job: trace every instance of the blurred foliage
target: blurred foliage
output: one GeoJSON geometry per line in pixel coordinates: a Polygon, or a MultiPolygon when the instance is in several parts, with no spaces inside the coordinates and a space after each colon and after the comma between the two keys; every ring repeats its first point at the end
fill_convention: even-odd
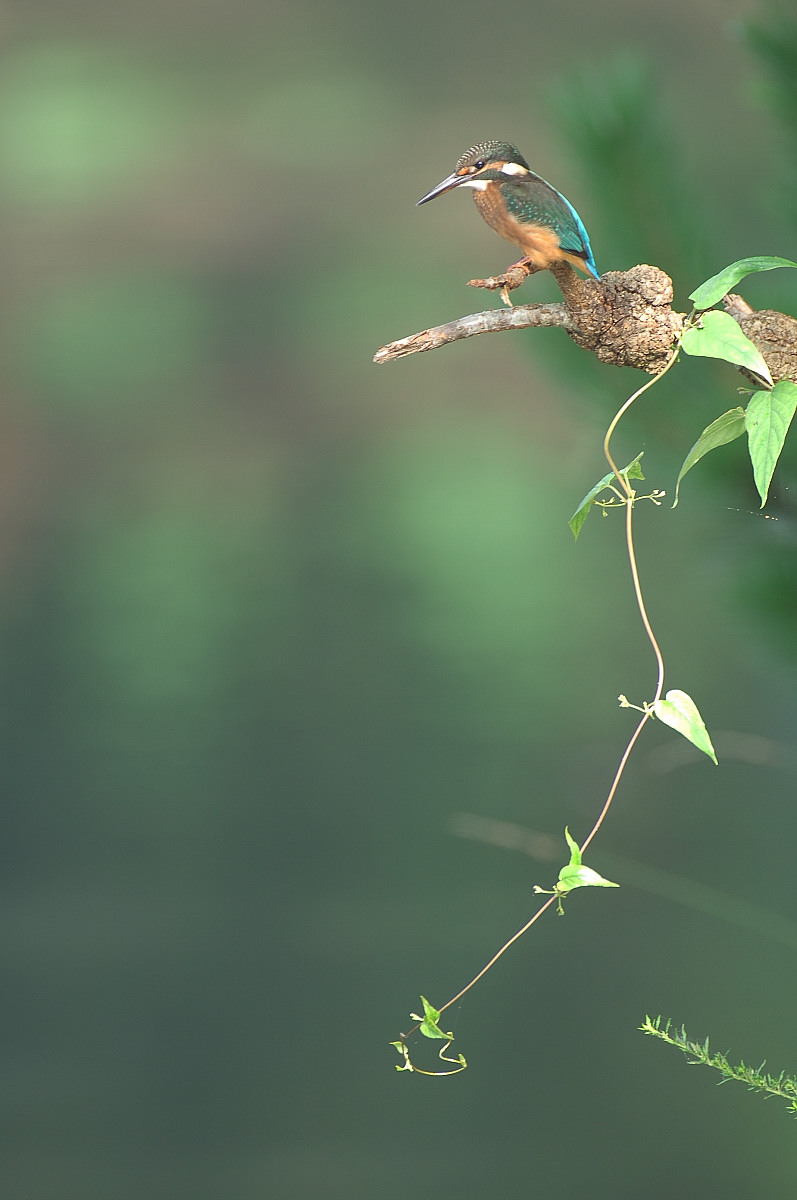
{"type": "Polygon", "coordinates": [[[758,58],[762,68],[762,75],[759,86],[762,101],[780,126],[781,134],[774,166],[778,184],[778,209],[780,218],[793,227],[797,224],[797,214],[794,203],[794,192],[797,185],[797,14],[793,4],[779,0],[770,0],[764,5],[761,17],[748,20],[742,27],[741,33],[751,50],[758,58]]]}
{"type": "Polygon", "coordinates": [[[98,202],[137,182],[143,173],[168,160],[187,133],[187,100],[166,68],[156,70],[116,44],[55,41],[24,45],[6,54],[0,89],[0,187],[7,200],[53,207],[98,202]]]}
{"type": "Polygon", "coordinates": [[[664,108],[661,89],[648,60],[627,53],[586,71],[567,74],[553,91],[558,119],[588,182],[592,204],[599,207],[607,244],[606,253],[612,269],[626,269],[642,261],[661,265],[673,278],[677,291],[689,290],[716,268],[715,226],[702,219],[707,205],[696,186],[684,186],[688,171],[677,133],[664,108]]]}
{"type": "Polygon", "coordinates": [[[67,407],[72,413],[93,412],[136,404],[142,419],[152,420],[152,408],[179,387],[181,392],[198,383],[213,325],[208,293],[184,277],[153,270],[131,274],[118,271],[58,284],[49,296],[44,295],[25,325],[13,325],[6,335],[7,357],[13,365],[15,381],[55,405],[67,407]]]}

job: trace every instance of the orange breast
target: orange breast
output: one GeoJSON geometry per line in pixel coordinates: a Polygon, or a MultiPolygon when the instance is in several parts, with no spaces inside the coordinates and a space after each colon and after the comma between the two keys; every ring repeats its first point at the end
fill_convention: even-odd
{"type": "Polygon", "coordinates": [[[524,255],[537,270],[548,269],[552,263],[564,260],[584,270],[584,260],[579,256],[562,250],[557,233],[543,226],[524,226],[508,213],[500,195],[499,185],[491,183],[487,188],[473,192],[473,198],[483,218],[499,235],[520,248],[524,255]]]}

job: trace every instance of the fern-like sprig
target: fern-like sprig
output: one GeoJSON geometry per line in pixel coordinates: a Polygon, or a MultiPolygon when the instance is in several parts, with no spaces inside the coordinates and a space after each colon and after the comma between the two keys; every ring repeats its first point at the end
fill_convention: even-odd
{"type": "Polygon", "coordinates": [[[780,1097],[789,1101],[789,1111],[797,1116],[797,1078],[782,1071],[777,1077],[764,1072],[765,1061],[757,1068],[748,1067],[742,1060],[738,1065],[731,1064],[725,1054],[710,1051],[708,1038],[702,1043],[689,1041],[683,1024],[678,1031],[669,1019],[662,1025],[661,1015],[653,1019],[646,1015],[643,1025],[639,1027],[643,1033],[657,1037],[685,1053],[692,1065],[700,1064],[712,1067],[720,1072],[722,1077],[717,1083],[722,1084],[730,1080],[736,1080],[745,1084],[749,1090],[780,1097]]]}

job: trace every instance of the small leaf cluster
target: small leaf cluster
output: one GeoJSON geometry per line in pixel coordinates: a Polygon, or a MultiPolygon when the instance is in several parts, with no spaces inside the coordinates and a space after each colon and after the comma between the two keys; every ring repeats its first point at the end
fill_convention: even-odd
{"type": "MultiPolygon", "coordinates": [[[[626,503],[626,498],[615,486],[616,474],[611,470],[588,491],[569,520],[569,526],[576,540],[593,504],[597,504],[604,509],[626,503]],[[614,494],[614,498],[606,501],[600,501],[596,498],[605,490],[611,490],[614,494]]],[[[641,460],[644,452],[640,452],[635,459],[619,472],[623,480],[627,481],[631,479],[644,480],[644,475],[641,468],[641,460]]],[[[651,499],[658,499],[652,495],[651,499]]]]}
{"type": "MultiPolygon", "coordinates": [[[[704,429],[686,456],[677,477],[673,507],[678,505],[680,485],[684,477],[706,453],[730,442],[746,433],[755,482],[763,507],[767,499],[772,477],[797,407],[797,384],[785,378],[773,383],[768,366],[761,353],[730,314],[712,308],[746,275],[779,267],[797,268],[797,263],[784,258],[757,256],[735,262],[697,288],[689,297],[694,307],[671,359],[672,364],[682,349],[688,355],[721,359],[742,368],[762,385],[751,396],[746,408],[738,406],[719,416],[704,429]]],[[[603,509],[645,498],[659,504],[664,493],[656,489],[648,497],[638,497],[627,481],[644,478],[640,465],[641,453],[625,468],[607,474],[590,489],[570,519],[570,528],[576,540],[593,504],[603,509]],[[598,499],[603,491],[614,492],[608,500],[598,499]],[[627,488],[623,497],[618,484],[627,488]]]]}
{"type": "Polygon", "coordinates": [[[604,878],[592,869],[582,864],[581,850],[577,842],[571,836],[568,828],[565,828],[565,837],[570,850],[570,862],[560,870],[558,880],[553,889],[549,891],[535,885],[534,892],[538,894],[556,895],[557,899],[557,911],[561,916],[564,911],[562,901],[567,894],[576,888],[585,886],[616,887],[621,886],[604,878]]]}
{"type": "Polygon", "coordinates": [[[406,1041],[407,1035],[402,1034],[400,1040],[390,1042],[403,1057],[403,1065],[396,1065],[397,1070],[415,1072],[431,1076],[444,1076],[458,1073],[468,1067],[464,1055],[458,1054],[454,1059],[446,1053],[454,1037],[453,1033],[441,1031],[439,1024],[442,1010],[438,1010],[422,995],[423,1017],[415,1013],[410,1014],[412,1019],[419,1023],[417,1028],[424,1037],[435,1040],[442,1040],[446,1043],[441,1049],[438,1056],[442,1062],[453,1064],[454,1069],[431,1072],[417,1067],[411,1060],[406,1041]]]}
{"type": "Polygon", "coordinates": [[[755,482],[763,507],[766,502],[772,477],[797,405],[797,384],[784,378],[773,384],[768,367],[757,347],[746,336],[730,314],[712,309],[746,275],[779,267],[797,268],[797,263],[780,257],[752,257],[732,264],[697,288],[690,296],[696,310],[682,336],[681,347],[687,354],[720,358],[740,366],[764,385],[752,395],[746,409],[737,407],[723,414],[704,429],[684,460],[678,476],[673,507],[677,506],[680,483],[688,471],[708,452],[737,438],[746,432],[755,482]]]}
{"type": "Polygon", "coordinates": [[[679,689],[669,689],[663,699],[659,698],[651,703],[646,702],[641,705],[634,705],[622,693],[618,698],[621,708],[635,708],[649,716],[656,717],[679,733],[709,757],[718,766],[718,761],[705,724],[695,703],[687,693],[679,689]]]}

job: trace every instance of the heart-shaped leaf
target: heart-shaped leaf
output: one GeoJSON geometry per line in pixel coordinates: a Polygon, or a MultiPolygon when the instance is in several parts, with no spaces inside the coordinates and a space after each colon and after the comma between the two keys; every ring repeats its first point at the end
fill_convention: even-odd
{"type": "Polygon", "coordinates": [[[791,422],[797,409],[797,385],[789,380],[780,380],[771,391],[757,391],[749,402],[745,415],[745,425],[747,430],[749,450],[756,484],[761,500],[761,508],[766,503],[770,483],[791,422]]]}
{"type": "Polygon", "coordinates": [[[705,725],[694,702],[688,694],[682,691],[674,689],[667,692],[664,700],[659,699],[651,706],[654,714],[658,719],[674,729],[690,741],[717,764],[716,755],[705,725]]]}
{"type": "Polygon", "coordinates": [[[412,1019],[420,1022],[420,1031],[425,1037],[449,1041],[453,1040],[453,1034],[444,1032],[439,1027],[441,1012],[437,1010],[429,1003],[425,997],[421,996],[424,1012],[423,1018],[414,1013],[410,1014],[412,1019]]]}
{"type": "Polygon", "coordinates": [[[780,267],[797,267],[797,263],[783,258],[765,256],[748,258],[737,261],[706,281],[689,296],[697,310],[709,309],[726,295],[742,279],[750,273],[765,271],[780,267]]]}
{"type": "Polygon", "coordinates": [[[685,475],[706,453],[739,437],[745,432],[745,410],[738,406],[722,415],[704,429],[684,460],[677,478],[673,508],[678,505],[680,483],[685,475]]]}
{"type": "Polygon", "coordinates": [[[772,379],[768,367],[759,350],[743,332],[738,324],[728,313],[713,310],[704,313],[700,319],[700,325],[687,328],[682,337],[682,349],[690,355],[717,358],[746,368],[771,385],[772,379]]]}

